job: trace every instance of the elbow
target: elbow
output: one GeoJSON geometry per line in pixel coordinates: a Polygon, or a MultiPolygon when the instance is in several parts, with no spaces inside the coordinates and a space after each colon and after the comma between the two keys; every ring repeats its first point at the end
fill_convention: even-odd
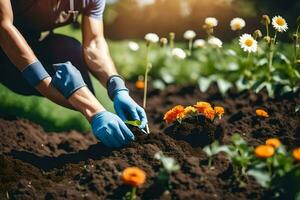
{"type": "Polygon", "coordinates": [[[4,36],[2,35],[6,33],[11,31],[14,26],[12,22],[8,20],[3,20],[1,21],[0,22],[0,36],[4,36]]]}

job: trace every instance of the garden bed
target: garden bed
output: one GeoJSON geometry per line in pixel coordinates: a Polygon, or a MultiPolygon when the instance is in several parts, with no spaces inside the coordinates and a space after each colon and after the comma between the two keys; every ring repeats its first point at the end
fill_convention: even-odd
{"type": "MultiPolygon", "coordinates": [[[[300,94],[288,95],[275,99],[269,99],[264,91],[258,94],[251,92],[237,93],[229,90],[227,98],[223,98],[214,86],[210,87],[207,93],[201,93],[197,87],[189,87],[169,86],[163,91],[152,90],[149,94],[147,111],[150,124],[151,134],[147,136],[140,134],[136,130],[137,140],[121,150],[112,150],[104,147],[95,140],[91,133],[83,135],[77,132],[59,133],[52,133],[46,134],[41,127],[26,120],[20,119],[0,119],[0,133],[1,137],[0,148],[0,199],[8,198],[15,199],[121,199],[130,188],[121,183],[120,173],[128,166],[138,166],[147,173],[147,179],[142,188],[138,190],[138,198],[143,199],[270,199],[271,194],[257,184],[253,178],[246,179],[246,187],[239,187],[233,177],[233,170],[230,163],[222,153],[214,157],[212,168],[207,167],[208,158],[202,149],[202,144],[194,143],[197,137],[189,140],[172,133],[172,129],[163,120],[163,114],[172,107],[178,104],[191,105],[200,100],[208,101],[225,108],[225,115],[218,123],[222,129],[222,142],[228,145],[230,136],[238,132],[250,145],[255,146],[261,144],[270,137],[277,137],[290,149],[300,146],[300,113],[295,112],[296,105],[300,105],[300,94]],[[161,151],[166,155],[175,158],[182,168],[172,175],[170,181],[172,188],[169,192],[163,192],[156,179],[160,166],[159,161],[153,158],[157,151],[161,151]],[[265,108],[271,117],[263,120],[257,118],[255,114],[255,108],[265,108]]],[[[132,88],[132,94],[140,103],[142,99],[142,93],[132,88]]]]}

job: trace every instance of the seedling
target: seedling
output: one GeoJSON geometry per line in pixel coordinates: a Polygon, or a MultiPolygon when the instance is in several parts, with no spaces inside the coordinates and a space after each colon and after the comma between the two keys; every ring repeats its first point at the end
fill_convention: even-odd
{"type": "Polygon", "coordinates": [[[174,158],[165,156],[161,151],[160,151],[155,154],[154,158],[160,161],[162,166],[160,169],[158,176],[158,179],[166,188],[171,189],[170,183],[169,181],[171,174],[179,170],[180,169],[180,165],[178,164],[174,158]]]}
{"type": "Polygon", "coordinates": [[[221,152],[227,152],[229,151],[228,147],[224,145],[220,145],[218,141],[213,142],[211,145],[209,145],[203,148],[203,151],[207,154],[208,158],[208,167],[211,168],[213,157],[215,155],[216,155],[221,152]]]}

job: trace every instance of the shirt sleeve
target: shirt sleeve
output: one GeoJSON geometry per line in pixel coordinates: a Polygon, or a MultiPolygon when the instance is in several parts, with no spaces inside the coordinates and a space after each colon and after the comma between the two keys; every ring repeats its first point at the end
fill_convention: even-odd
{"type": "Polygon", "coordinates": [[[105,7],[106,0],[87,0],[88,4],[85,10],[84,15],[95,18],[96,19],[102,20],[103,16],[103,14],[105,7]]]}

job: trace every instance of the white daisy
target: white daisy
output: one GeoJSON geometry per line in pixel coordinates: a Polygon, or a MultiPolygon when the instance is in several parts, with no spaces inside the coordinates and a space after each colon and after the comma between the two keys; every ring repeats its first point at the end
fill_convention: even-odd
{"type": "Polygon", "coordinates": [[[187,30],[184,34],[184,38],[188,40],[194,39],[196,36],[196,35],[195,31],[191,30],[187,30]]]}
{"type": "Polygon", "coordinates": [[[201,39],[197,39],[197,41],[196,39],[193,45],[195,48],[200,48],[204,47],[206,43],[205,40],[201,39]]]}
{"type": "Polygon", "coordinates": [[[172,49],[172,55],[177,58],[180,59],[185,59],[186,58],[186,54],[184,50],[180,48],[176,48],[172,49]]]}
{"type": "Polygon", "coordinates": [[[159,40],[159,38],[157,34],[153,33],[149,33],[145,35],[145,40],[148,42],[153,43],[157,43],[159,40]]]}
{"type": "Polygon", "coordinates": [[[256,52],[257,50],[257,41],[249,34],[242,34],[244,35],[240,36],[239,43],[242,49],[246,52],[256,52]]]}
{"type": "Polygon", "coordinates": [[[279,32],[285,32],[288,28],[288,26],[285,19],[283,17],[279,16],[276,16],[272,18],[272,24],[275,29],[279,32]]]}
{"type": "Polygon", "coordinates": [[[133,51],[138,51],[140,47],[138,43],[131,41],[129,41],[128,44],[129,49],[133,51]]]}
{"type": "Polygon", "coordinates": [[[212,47],[217,48],[221,48],[223,44],[223,43],[220,39],[215,37],[212,37],[208,39],[208,42],[212,47]]]}
{"type": "Polygon", "coordinates": [[[208,17],[205,19],[205,23],[209,28],[216,27],[218,24],[218,20],[216,18],[212,17],[208,17]]]}
{"type": "Polygon", "coordinates": [[[246,23],[244,19],[240,18],[233,18],[230,23],[231,28],[233,31],[240,30],[245,27],[246,23]]]}

